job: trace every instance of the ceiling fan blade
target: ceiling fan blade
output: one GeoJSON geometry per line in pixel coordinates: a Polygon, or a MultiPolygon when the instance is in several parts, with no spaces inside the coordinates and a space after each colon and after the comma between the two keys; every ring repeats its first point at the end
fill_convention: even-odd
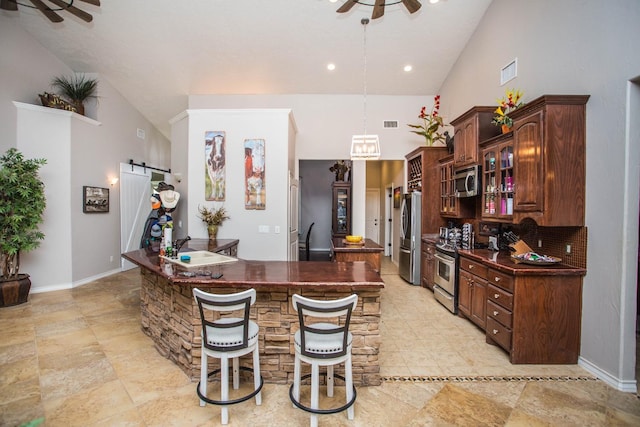
{"type": "Polygon", "coordinates": [[[337,11],[337,13],[343,13],[348,12],[356,3],[357,5],[357,0],[349,0],[341,6],[337,11]]]}
{"type": "Polygon", "coordinates": [[[48,0],[53,3],[62,9],[67,11],[86,22],[91,22],[93,18],[90,14],[79,9],[73,6],[69,6],[68,4],[61,0],[48,0]]]}
{"type": "Polygon", "coordinates": [[[376,0],[372,14],[372,19],[376,19],[381,17],[384,15],[385,3],[386,0],[376,0]]]}
{"type": "Polygon", "coordinates": [[[40,0],[30,0],[32,4],[44,14],[50,21],[55,23],[64,21],[63,20],[61,16],[54,12],[49,8],[40,0]]]}
{"type": "Polygon", "coordinates": [[[402,2],[411,14],[415,13],[417,11],[421,8],[421,3],[417,0],[402,0],[402,2]]]}
{"type": "Polygon", "coordinates": [[[13,11],[17,11],[18,9],[17,3],[15,1],[7,0],[1,0],[0,3],[0,9],[8,10],[13,11]]]}
{"type": "Polygon", "coordinates": [[[100,0],[78,0],[83,2],[91,4],[96,6],[100,6],[100,0]]]}

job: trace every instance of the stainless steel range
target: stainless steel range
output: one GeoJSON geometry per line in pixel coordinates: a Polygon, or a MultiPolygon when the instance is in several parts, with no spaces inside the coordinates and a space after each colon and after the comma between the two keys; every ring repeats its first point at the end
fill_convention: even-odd
{"type": "Polygon", "coordinates": [[[448,242],[436,243],[434,283],[434,298],[443,305],[450,311],[455,314],[457,313],[457,307],[458,303],[457,296],[457,270],[458,256],[455,246],[448,242]]]}
{"type": "Polygon", "coordinates": [[[436,244],[434,283],[434,297],[451,312],[456,314],[458,309],[458,255],[457,251],[459,248],[472,249],[474,242],[473,227],[469,223],[463,225],[462,229],[452,226],[440,229],[440,242],[436,244]]]}

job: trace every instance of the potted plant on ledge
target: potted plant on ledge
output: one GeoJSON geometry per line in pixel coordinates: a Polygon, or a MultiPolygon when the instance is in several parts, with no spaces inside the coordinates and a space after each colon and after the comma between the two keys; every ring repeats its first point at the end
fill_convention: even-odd
{"type": "Polygon", "coordinates": [[[521,101],[522,96],[522,92],[514,89],[507,89],[505,93],[505,97],[497,100],[498,106],[496,110],[494,111],[496,115],[491,123],[497,126],[501,126],[502,134],[510,132],[513,125],[513,120],[508,115],[523,105],[521,101]]]}
{"type": "Polygon", "coordinates": [[[408,124],[408,126],[417,130],[413,130],[410,132],[420,135],[424,137],[426,146],[433,146],[434,143],[439,142],[445,142],[446,136],[440,132],[440,128],[444,127],[444,120],[438,113],[440,106],[440,95],[436,95],[434,98],[434,106],[432,112],[428,113],[425,106],[422,107],[418,118],[422,120],[423,123],[419,125],[412,124],[408,124]]]}
{"type": "Polygon", "coordinates": [[[78,114],[84,115],[84,101],[89,98],[94,98],[96,97],[95,93],[97,89],[98,81],[95,79],[88,78],[84,75],[73,75],[70,77],[64,76],[54,78],[50,85],[56,88],[63,97],[67,98],[76,109],[78,114]]]}
{"type": "Polygon", "coordinates": [[[19,274],[21,251],[30,251],[38,247],[45,235],[37,228],[43,219],[43,215],[46,204],[44,189],[44,184],[40,179],[38,174],[40,167],[46,163],[46,159],[24,159],[23,155],[15,148],[10,148],[0,159],[0,307],[16,305],[27,301],[31,283],[28,274],[19,274]]]}
{"type": "Polygon", "coordinates": [[[209,237],[210,240],[216,240],[218,228],[224,220],[231,218],[227,214],[226,209],[222,206],[218,208],[212,208],[210,209],[205,206],[198,205],[199,218],[206,223],[209,237]]]}

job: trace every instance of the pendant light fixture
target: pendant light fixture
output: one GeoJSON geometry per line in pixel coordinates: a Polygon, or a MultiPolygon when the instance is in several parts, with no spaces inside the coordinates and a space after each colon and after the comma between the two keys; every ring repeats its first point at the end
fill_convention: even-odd
{"type": "Polygon", "coordinates": [[[366,27],[370,19],[364,18],[360,21],[363,26],[364,30],[363,44],[364,48],[364,110],[363,114],[364,120],[364,134],[360,135],[353,135],[351,145],[351,160],[376,160],[380,158],[380,148],[378,135],[371,135],[367,134],[367,83],[366,79],[367,73],[366,35],[366,27]]]}

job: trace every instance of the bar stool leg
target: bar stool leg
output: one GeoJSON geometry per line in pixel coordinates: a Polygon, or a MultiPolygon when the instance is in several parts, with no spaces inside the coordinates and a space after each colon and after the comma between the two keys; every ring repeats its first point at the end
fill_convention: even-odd
{"type": "MultiPolygon", "coordinates": [[[[312,362],[311,367],[312,372],[311,395],[311,409],[319,409],[319,365],[312,362]]],[[[318,423],[318,415],[311,413],[311,427],[317,427],[318,423]]]]}
{"type": "MultiPolygon", "coordinates": [[[[300,380],[301,374],[301,362],[297,352],[296,351],[294,362],[294,376],[293,395],[294,399],[299,402],[300,400],[300,386],[301,378],[300,380]]],[[[296,408],[296,404],[292,404],[293,407],[296,408]]]]}
{"type": "Polygon", "coordinates": [[[233,389],[238,389],[239,387],[239,358],[234,356],[233,361],[233,389]]]}
{"type": "MultiPolygon", "coordinates": [[[[345,376],[346,398],[346,403],[350,402],[353,397],[353,392],[352,369],[352,365],[351,354],[349,354],[345,362],[345,376]]],[[[347,415],[349,420],[354,420],[354,405],[351,405],[347,410],[347,415]]]]}
{"type": "MultiPolygon", "coordinates": [[[[220,359],[221,363],[221,400],[226,402],[229,398],[229,377],[228,373],[229,367],[229,360],[227,357],[223,357],[220,359]]],[[[225,425],[228,424],[228,405],[221,405],[221,424],[225,425]]]]}
{"type": "MultiPolygon", "coordinates": [[[[254,380],[254,389],[258,389],[260,385],[260,380],[261,376],[259,358],[259,348],[260,347],[256,346],[253,352],[253,358],[254,380]]],[[[261,391],[255,395],[256,405],[261,405],[262,400],[261,399],[261,391]]]]}
{"type": "MultiPolygon", "coordinates": [[[[200,388],[200,392],[203,396],[207,396],[207,388],[208,374],[207,367],[208,365],[207,356],[204,351],[201,351],[201,369],[200,388]]],[[[202,407],[206,406],[206,402],[200,398],[200,406],[202,407]]]]}
{"type": "Polygon", "coordinates": [[[327,396],[329,397],[333,397],[334,393],[334,374],[333,376],[334,367],[333,365],[329,365],[328,367],[327,365],[327,375],[326,379],[327,383],[327,396]]]}

